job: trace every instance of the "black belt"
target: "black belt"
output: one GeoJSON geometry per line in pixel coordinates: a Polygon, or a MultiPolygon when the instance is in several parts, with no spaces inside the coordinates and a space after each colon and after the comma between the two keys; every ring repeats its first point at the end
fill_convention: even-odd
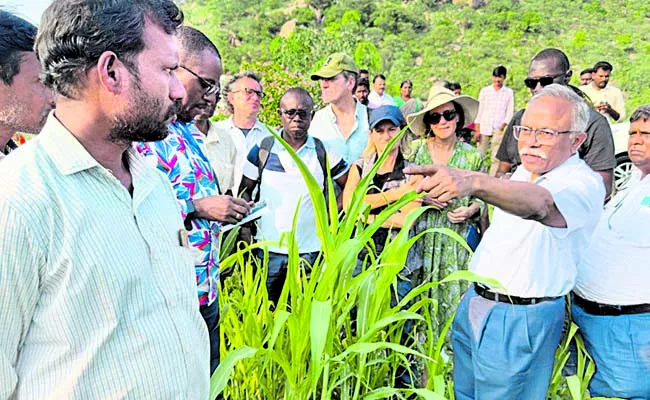
{"type": "Polygon", "coordinates": [[[601,316],[614,316],[646,313],[650,313],[650,304],[624,305],[611,305],[598,303],[587,300],[573,293],[573,302],[589,314],[601,316]]]}
{"type": "Polygon", "coordinates": [[[475,284],[474,287],[477,294],[483,298],[497,302],[506,303],[517,305],[534,305],[542,302],[555,300],[561,297],[550,297],[528,298],[524,298],[515,296],[511,296],[494,292],[490,290],[486,286],[479,284],[475,284]]]}

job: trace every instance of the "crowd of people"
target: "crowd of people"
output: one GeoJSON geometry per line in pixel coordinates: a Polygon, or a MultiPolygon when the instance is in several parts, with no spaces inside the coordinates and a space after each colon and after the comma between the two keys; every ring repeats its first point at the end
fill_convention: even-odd
{"type": "MultiPolygon", "coordinates": [[[[286,276],[289,251],[281,238],[295,226],[294,235],[303,266],[313,264],[321,249],[315,226],[314,208],[298,164],[258,117],[264,93],[261,77],[250,70],[233,75],[222,89],[223,55],[204,33],[183,24],[183,12],[170,0],[112,1],[55,0],[44,13],[39,29],[5,10],[0,13],[0,219],[0,398],[112,397],[209,398],[209,377],[219,364],[219,242],[223,225],[240,223],[259,201],[268,209],[256,222],[241,225],[240,240],[272,242],[254,255],[268,261],[267,292],[273,302],[279,298],[286,276]],[[224,96],[231,116],[216,123],[211,120],[220,97],[224,96]],[[19,147],[12,138],[18,131],[39,135],[19,147]]],[[[382,153],[387,152],[364,199],[370,211],[367,222],[410,192],[426,192],[391,216],[372,237],[377,253],[403,225],[410,211],[428,206],[409,232],[421,236],[410,250],[396,287],[400,297],[422,283],[442,280],[453,271],[468,269],[500,285],[451,283],[425,293],[439,303],[431,330],[439,334],[443,323],[453,316],[451,344],[456,399],[545,399],[565,319],[566,299],[597,370],[589,386],[592,396],[649,398],[650,298],[645,290],[650,280],[644,264],[650,254],[650,105],[640,106],[631,114],[628,151],[636,168],[629,188],[610,199],[615,158],[610,123],[626,118],[621,91],[608,84],[613,65],[603,61],[580,73],[581,87],[570,86],[572,72],[568,57],[560,49],[546,48],[532,58],[524,83],[533,93],[525,109],[514,111],[514,92],[504,84],[508,70],[499,64],[492,72],[492,84],[482,89],[477,99],[461,93],[461,84],[441,80],[432,86],[425,101],[412,96],[413,82],[402,80],[399,97],[386,94],[386,76],[378,72],[372,79],[345,53],[331,54],[310,77],[319,84],[324,108],[315,111],[313,97],[302,87],[289,88],[280,99],[281,126],[276,133],[292,148],[328,196],[326,178],[331,175],[339,212],[345,212],[360,181],[370,173],[382,153]],[[448,228],[462,236],[475,251],[472,257],[464,245],[429,228],[448,228]],[[399,145],[388,149],[388,142],[407,128],[399,145]]],[[[355,272],[364,267],[361,253],[355,272]]]]}

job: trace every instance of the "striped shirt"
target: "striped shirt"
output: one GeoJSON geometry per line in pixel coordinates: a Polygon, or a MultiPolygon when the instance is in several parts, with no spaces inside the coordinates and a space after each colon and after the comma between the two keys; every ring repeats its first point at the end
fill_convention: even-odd
{"type": "Polygon", "coordinates": [[[115,399],[119,398],[204,399],[208,397],[209,348],[207,330],[198,309],[192,254],[190,250],[180,247],[178,237],[182,224],[171,188],[165,176],[144,163],[133,148],[128,151],[128,163],[133,182],[133,195],[106,169],[101,166],[51,113],[41,134],[0,163],[3,188],[0,194],[0,398],[34,399],[51,398],[115,399]]]}

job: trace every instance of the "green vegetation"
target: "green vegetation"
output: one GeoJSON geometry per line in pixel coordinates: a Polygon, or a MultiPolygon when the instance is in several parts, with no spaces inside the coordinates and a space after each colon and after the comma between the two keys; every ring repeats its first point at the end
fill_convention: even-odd
{"type": "MultiPolygon", "coordinates": [[[[238,72],[243,64],[272,62],[268,69],[291,72],[305,77],[332,52],[343,51],[354,56],[360,66],[388,75],[388,93],[397,94],[400,81],[408,78],[414,81],[416,95],[425,97],[432,80],[440,78],[461,82],[465,93],[476,96],[480,88],[488,84],[492,69],[500,63],[509,68],[506,84],[514,88],[517,107],[523,106],[530,95],[523,83],[531,57],[544,47],[559,47],[569,55],[574,73],[573,84],[578,84],[577,74],[583,69],[604,58],[614,65],[612,83],[625,92],[628,115],[637,106],[650,100],[650,89],[645,83],[650,75],[650,64],[642,62],[650,57],[650,2],[630,0],[489,0],[487,5],[475,10],[468,6],[452,4],[449,0],[205,0],[186,0],[182,5],[189,23],[201,29],[217,43],[224,57],[226,71],[238,72]],[[283,24],[295,19],[295,27],[280,32],[283,24]]],[[[263,116],[273,118],[277,103],[267,101],[263,116]]]]}

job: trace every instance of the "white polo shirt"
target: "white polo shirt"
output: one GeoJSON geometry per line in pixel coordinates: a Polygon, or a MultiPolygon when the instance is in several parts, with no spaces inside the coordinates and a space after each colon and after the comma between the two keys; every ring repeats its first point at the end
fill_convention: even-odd
{"type": "MultiPolygon", "coordinates": [[[[307,186],[301,173],[296,164],[284,147],[276,139],[269,154],[268,160],[264,169],[260,185],[260,199],[267,202],[268,211],[258,220],[258,231],[256,239],[260,241],[265,240],[279,242],[283,233],[291,232],[294,215],[298,206],[298,215],[295,235],[300,253],[305,253],[319,251],[321,246],[316,230],[316,221],[312,202],[307,186]]],[[[296,152],[308,167],[321,188],[324,180],[323,172],[317,157],[314,139],[309,135],[306,143],[296,152]]],[[[333,180],[337,179],[348,171],[349,165],[324,142],[330,168],[330,172],[333,180]]],[[[244,175],[254,181],[258,180],[258,169],[259,145],[254,145],[247,158],[244,168],[244,175]]],[[[269,246],[267,250],[278,253],[288,254],[286,241],[282,246],[277,245],[269,246]]]]}
{"type": "MultiPolygon", "coordinates": [[[[601,177],[590,169],[575,153],[565,162],[537,179],[535,183],[550,191],[556,206],[567,222],[567,228],[555,228],[546,226],[539,222],[518,217],[497,208],[494,211],[492,224],[485,234],[471,261],[470,270],[480,275],[496,279],[506,289],[501,291],[510,295],[527,298],[565,295],[575,286],[577,265],[582,257],[602,211],[605,195],[605,189],[601,177]]],[[[510,180],[529,182],[532,174],[521,165],[512,176],[510,180]]]]}
{"type": "Polygon", "coordinates": [[[610,201],[601,217],[585,255],[578,266],[578,277],[575,291],[579,296],[598,303],[614,305],[628,305],[650,303],[650,270],[648,266],[650,261],[650,175],[640,180],[640,175],[633,175],[629,188],[610,201]]]}
{"type": "Polygon", "coordinates": [[[356,108],[355,113],[356,123],[350,135],[346,138],[341,132],[336,123],[336,117],[330,105],[316,112],[310,126],[309,133],[310,135],[319,139],[328,145],[349,164],[361,158],[361,155],[367,146],[369,130],[368,117],[368,112],[366,107],[355,99],[356,108]]]}
{"type": "Polygon", "coordinates": [[[265,125],[258,120],[245,137],[240,128],[235,127],[232,115],[230,118],[213,123],[213,129],[217,131],[219,136],[229,135],[234,143],[236,150],[236,155],[233,176],[233,195],[238,196],[237,192],[241,182],[245,161],[249,151],[254,145],[259,143],[265,137],[271,135],[265,125]]]}

